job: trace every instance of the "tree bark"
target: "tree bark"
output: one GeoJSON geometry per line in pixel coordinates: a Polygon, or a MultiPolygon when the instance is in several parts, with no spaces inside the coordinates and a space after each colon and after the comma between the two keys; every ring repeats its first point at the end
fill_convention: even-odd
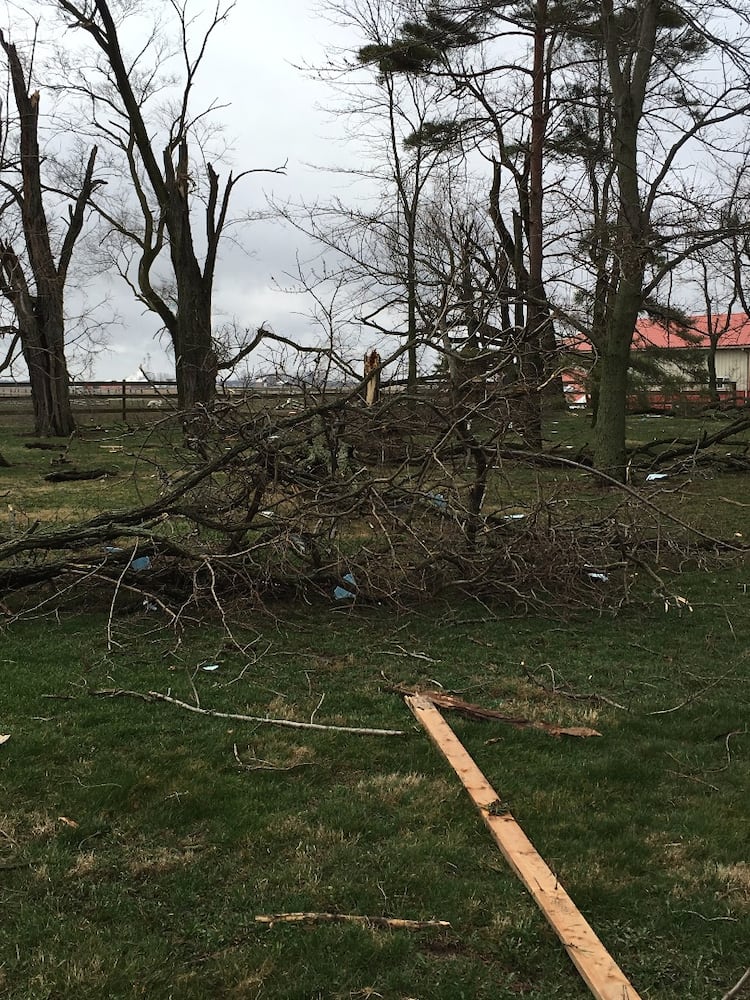
{"type": "Polygon", "coordinates": [[[613,102],[614,125],[612,139],[619,200],[615,251],[620,263],[619,284],[613,292],[606,331],[599,348],[599,399],[595,435],[595,463],[598,469],[623,482],[626,477],[626,429],[627,383],[632,339],[644,296],[643,283],[649,244],[648,232],[649,222],[641,197],[638,167],[638,139],[646,92],[653,62],[659,0],[645,0],[640,8],[635,38],[621,63],[624,40],[616,18],[612,0],[600,0],[600,22],[613,102]]]}
{"type": "Polygon", "coordinates": [[[30,379],[35,433],[42,437],[69,437],[75,430],[75,422],[71,407],[68,370],[64,352],[64,342],[61,330],[56,337],[26,335],[23,342],[23,353],[30,379]]]}
{"type": "Polygon", "coordinates": [[[74,246],[83,226],[85,208],[97,182],[92,180],[97,148],[92,149],[78,196],[69,208],[69,219],[57,261],[53,254],[48,223],[45,211],[38,135],[39,93],[28,94],[25,73],[16,49],[0,32],[0,43],[7,56],[15,102],[19,116],[21,189],[15,192],[14,199],[19,208],[28,261],[25,265],[8,242],[0,242],[0,291],[11,303],[16,315],[22,348],[30,379],[36,433],[41,436],[68,436],[76,429],[69,396],[69,379],[65,350],[64,288],[74,246]]]}
{"type": "MultiPolygon", "coordinates": [[[[194,183],[190,171],[188,144],[191,122],[187,113],[188,100],[209,34],[225,15],[217,10],[197,56],[187,67],[183,83],[182,110],[171,124],[171,133],[160,153],[122,52],[117,23],[106,0],[92,0],[91,7],[72,0],[56,0],[60,8],[72,17],[76,26],[88,32],[108,62],[111,84],[118,97],[119,126],[126,136],[120,147],[128,161],[143,212],[145,234],[141,241],[126,227],[118,227],[141,247],[137,281],[143,302],[159,316],[169,333],[174,348],[179,407],[184,410],[211,406],[215,398],[218,364],[213,344],[211,316],[212,292],[218,245],[225,224],[230,195],[237,179],[230,175],[221,191],[217,171],[207,162],[208,190],[205,202],[205,252],[202,264],[195,250],[191,202],[194,183]],[[177,293],[176,309],[154,289],[150,273],[167,241],[177,293]],[[159,210],[150,207],[151,193],[159,210]]],[[[182,43],[187,47],[187,36],[183,34],[182,43]]],[[[101,99],[110,104],[109,96],[101,99]]],[[[188,22],[183,20],[183,32],[188,22]]]]}

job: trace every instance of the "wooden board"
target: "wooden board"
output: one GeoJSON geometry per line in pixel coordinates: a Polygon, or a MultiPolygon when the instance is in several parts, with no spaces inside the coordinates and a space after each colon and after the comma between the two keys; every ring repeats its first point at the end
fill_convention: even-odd
{"type": "Polygon", "coordinates": [[[498,795],[431,701],[423,696],[412,696],[405,699],[409,708],[453,768],[465,787],[506,860],[532,895],[592,993],[599,1000],[640,1000],[639,996],[559,882],[556,876],[536,850],[515,819],[499,805],[498,795]]]}

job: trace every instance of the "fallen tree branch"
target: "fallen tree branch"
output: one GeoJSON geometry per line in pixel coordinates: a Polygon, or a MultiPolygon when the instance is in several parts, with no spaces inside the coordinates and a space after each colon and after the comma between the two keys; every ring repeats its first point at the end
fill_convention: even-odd
{"type": "Polygon", "coordinates": [[[288,728],[338,732],[361,735],[388,736],[405,736],[405,731],[374,728],[327,725],[315,723],[306,723],[283,719],[275,719],[232,713],[226,713],[215,710],[201,708],[164,694],[152,691],[145,693],[121,689],[102,689],[88,692],[93,697],[131,697],[146,701],[162,701],[197,714],[236,721],[273,725],[288,728]]]}
{"type": "Polygon", "coordinates": [[[272,926],[276,923],[338,923],[343,922],[359,924],[366,927],[383,927],[391,929],[418,930],[431,929],[450,929],[450,922],[441,920],[415,920],[377,916],[365,916],[353,914],[344,914],[324,912],[291,912],[287,913],[260,915],[255,916],[255,922],[272,926]]]}
{"type": "Polygon", "coordinates": [[[726,440],[750,427],[750,418],[744,415],[709,435],[705,430],[699,439],[692,441],[685,439],[665,439],[648,443],[632,450],[633,455],[643,452],[648,452],[663,444],[673,444],[674,446],[665,450],[658,455],[657,460],[660,466],[667,462],[683,457],[694,455],[701,451],[726,440]]]}
{"type": "Polygon", "coordinates": [[[62,482],[83,481],[114,477],[119,474],[117,470],[109,468],[97,468],[88,470],[74,469],[57,471],[50,473],[44,477],[45,481],[56,483],[62,482]]]}
{"type": "Polygon", "coordinates": [[[748,968],[740,979],[730,990],[726,992],[722,998],[722,1000],[733,1000],[740,995],[746,985],[750,984],[750,968],[748,968]]]}
{"type": "Polygon", "coordinates": [[[390,685],[390,689],[406,697],[419,697],[429,700],[434,706],[458,712],[468,718],[481,721],[497,721],[521,730],[530,729],[542,731],[556,737],[567,736],[582,738],[601,736],[600,732],[588,727],[565,727],[542,721],[507,715],[493,709],[466,702],[456,696],[433,691],[424,691],[400,685],[390,685]]]}
{"type": "Polygon", "coordinates": [[[566,698],[570,700],[605,704],[621,710],[627,711],[627,707],[597,692],[585,693],[578,693],[558,686],[553,680],[552,688],[538,677],[522,661],[521,666],[528,680],[549,694],[566,698]]]}
{"type": "Polygon", "coordinates": [[[244,769],[252,771],[264,770],[265,771],[290,771],[303,766],[312,766],[314,762],[310,761],[302,761],[285,766],[279,765],[275,765],[268,761],[256,757],[250,758],[254,763],[247,763],[240,758],[238,749],[236,744],[233,744],[233,754],[237,765],[244,769]]]}
{"type": "Polygon", "coordinates": [[[735,672],[735,667],[733,666],[719,677],[714,679],[708,684],[678,704],[670,708],[657,710],[647,713],[648,716],[656,716],[670,714],[680,710],[698,699],[707,692],[717,686],[735,672]]]}

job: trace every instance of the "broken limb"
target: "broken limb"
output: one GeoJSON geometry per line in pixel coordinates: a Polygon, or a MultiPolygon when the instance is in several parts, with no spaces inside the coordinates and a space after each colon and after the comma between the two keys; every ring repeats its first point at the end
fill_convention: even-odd
{"type": "Polygon", "coordinates": [[[675,713],[698,699],[708,691],[720,684],[736,671],[736,667],[733,666],[720,676],[675,706],[665,709],[657,710],[647,713],[648,716],[656,716],[675,713]]]}
{"type": "Polygon", "coordinates": [[[106,689],[88,692],[94,697],[131,697],[146,701],[162,701],[197,714],[236,721],[273,725],[288,728],[337,732],[361,735],[388,736],[405,736],[405,731],[374,728],[339,726],[300,722],[291,720],[270,718],[223,712],[198,707],[158,692],[151,691],[144,693],[122,689],[106,689]]]}
{"type": "Polygon", "coordinates": [[[521,666],[526,677],[534,684],[547,693],[576,701],[582,701],[605,704],[621,710],[627,711],[626,706],[616,702],[608,697],[597,692],[587,693],[578,693],[557,685],[554,679],[551,687],[538,677],[522,661],[521,666]]]}
{"type": "Polygon", "coordinates": [[[364,916],[352,914],[343,914],[323,912],[293,912],[277,914],[258,915],[254,918],[256,923],[267,924],[272,927],[275,923],[333,923],[346,922],[359,924],[368,927],[383,927],[391,929],[419,930],[430,929],[448,929],[452,926],[448,921],[436,920],[427,920],[423,921],[398,918],[390,918],[379,916],[364,916]]]}
{"type": "Polygon", "coordinates": [[[531,894],[592,993],[599,1000],[639,1000],[639,996],[559,882],[558,878],[538,853],[510,812],[503,810],[498,795],[429,698],[414,695],[405,699],[410,710],[459,777],[504,857],[531,894]]]}
{"type": "Polygon", "coordinates": [[[726,992],[722,998],[722,1000],[732,1000],[740,996],[746,986],[750,986],[750,968],[748,968],[740,979],[730,990],[726,992]]]}
{"type": "Polygon", "coordinates": [[[265,770],[266,771],[290,771],[305,766],[312,766],[314,762],[310,761],[302,761],[285,766],[279,765],[275,765],[270,762],[260,758],[255,757],[251,758],[251,762],[245,762],[240,757],[237,745],[233,743],[233,752],[234,758],[238,766],[251,771],[265,770]]]}
{"type": "Polygon", "coordinates": [[[407,697],[420,697],[428,700],[434,705],[444,709],[456,711],[471,719],[483,721],[497,721],[517,729],[531,729],[545,732],[555,737],[568,736],[582,738],[602,736],[597,730],[587,727],[565,727],[546,722],[506,715],[496,710],[466,702],[456,696],[439,692],[423,692],[400,685],[390,685],[391,689],[407,697]]]}

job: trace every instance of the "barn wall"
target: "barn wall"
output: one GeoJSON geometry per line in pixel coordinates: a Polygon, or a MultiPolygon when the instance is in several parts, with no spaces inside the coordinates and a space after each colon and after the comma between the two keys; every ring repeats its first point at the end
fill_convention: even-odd
{"type": "Polygon", "coordinates": [[[716,364],[717,378],[722,378],[736,383],[736,390],[741,391],[747,391],[750,387],[749,380],[750,350],[737,348],[726,348],[717,351],[716,364]]]}

